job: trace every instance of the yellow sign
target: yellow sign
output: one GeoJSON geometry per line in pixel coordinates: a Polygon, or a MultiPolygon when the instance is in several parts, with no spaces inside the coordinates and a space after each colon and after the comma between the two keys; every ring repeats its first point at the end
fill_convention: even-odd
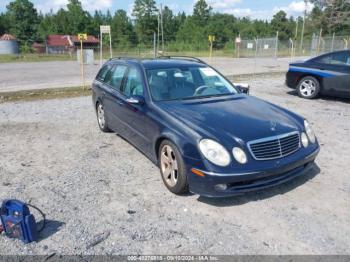
{"type": "Polygon", "coordinates": [[[81,41],[87,40],[87,34],[85,33],[80,33],[82,34],[78,34],[78,39],[81,41]]]}
{"type": "Polygon", "coordinates": [[[209,35],[208,39],[210,43],[211,42],[214,42],[216,38],[215,35],[209,35]]]}

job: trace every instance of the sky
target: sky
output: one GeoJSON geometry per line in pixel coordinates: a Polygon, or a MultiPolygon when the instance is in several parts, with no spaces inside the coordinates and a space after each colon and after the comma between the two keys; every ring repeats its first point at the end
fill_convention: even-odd
{"type": "MultiPolygon", "coordinates": [[[[238,17],[248,16],[254,19],[270,20],[274,14],[280,10],[284,10],[289,15],[298,16],[302,14],[305,7],[304,0],[206,0],[213,7],[214,11],[233,14],[238,17]]],[[[123,9],[127,11],[130,16],[131,14],[134,0],[81,0],[82,3],[85,10],[92,12],[97,9],[104,11],[110,10],[113,14],[118,9],[123,9]]],[[[198,0],[156,0],[157,5],[163,4],[168,6],[176,13],[180,11],[184,11],[188,14],[192,13],[194,3],[198,0]]],[[[66,5],[68,0],[31,0],[31,1],[39,11],[45,13],[51,10],[55,11],[66,5]]],[[[0,0],[0,12],[6,11],[6,5],[12,0],[0,0]]],[[[312,8],[312,6],[309,2],[307,9],[309,12],[312,8]]]]}

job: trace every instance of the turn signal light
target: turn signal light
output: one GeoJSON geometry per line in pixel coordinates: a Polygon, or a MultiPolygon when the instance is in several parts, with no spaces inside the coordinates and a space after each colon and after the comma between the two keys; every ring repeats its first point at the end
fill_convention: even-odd
{"type": "Polygon", "coordinates": [[[196,175],[201,177],[205,177],[205,174],[202,172],[196,169],[192,168],[191,171],[192,173],[196,175]]]}

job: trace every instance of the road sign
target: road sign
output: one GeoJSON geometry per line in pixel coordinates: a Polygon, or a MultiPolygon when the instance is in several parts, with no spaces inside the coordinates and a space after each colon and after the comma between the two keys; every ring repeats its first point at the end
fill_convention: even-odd
{"type": "Polygon", "coordinates": [[[236,37],[235,42],[238,44],[242,43],[241,42],[241,38],[240,37],[236,37]]]}
{"type": "Polygon", "coordinates": [[[103,25],[101,26],[100,27],[100,31],[103,35],[103,33],[110,34],[111,30],[111,29],[110,25],[103,25]]]}
{"type": "Polygon", "coordinates": [[[214,42],[215,40],[215,35],[209,35],[208,38],[209,42],[214,42]]]}
{"type": "Polygon", "coordinates": [[[113,55],[112,52],[112,43],[111,30],[111,26],[109,25],[101,25],[100,28],[100,65],[102,68],[103,50],[103,34],[108,34],[109,36],[110,56],[111,59],[113,55]]]}
{"type": "Polygon", "coordinates": [[[88,38],[86,33],[82,33],[78,34],[78,40],[83,41],[87,40],[87,38],[88,38]]]}
{"type": "Polygon", "coordinates": [[[80,42],[80,54],[81,70],[82,83],[83,91],[85,88],[85,75],[84,66],[83,49],[83,41],[86,41],[88,38],[86,33],[81,33],[77,35],[77,36],[80,42]]]}

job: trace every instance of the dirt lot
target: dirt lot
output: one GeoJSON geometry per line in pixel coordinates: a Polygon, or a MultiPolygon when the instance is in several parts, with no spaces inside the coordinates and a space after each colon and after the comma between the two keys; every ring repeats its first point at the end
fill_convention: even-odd
{"type": "Polygon", "coordinates": [[[252,94],[290,109],[307,117],[314,126],[321,145],[321,149],[316,168],[306,176],[285,185],[261,192],[225,199],[206,199],[196,195],[176,196],[167,191],[163,185],[157,168],[131,145],[114,134],[103,134],[98,130],[90,97],[0,104],[0,199],[17,198],[39,206],[47,214],[48,222],[39,242],[26,245],[0,236],[0,254],[209,254],[350,254],[350,182],[349,178],[350,148],[349,132],[350,128],[350,101],[335,99],[303,100],[290,93],[283,85],[283,77],[261,79],[252,83],[252,94]],[[88,247],[100,233],[109,237],[95,247],[88,247]]]}
{"type": "MultiPolygon", "coordinates": [[[[14,63],[0,63],[0,92],[4,92],[35,89],[81,86],[81,76],[80,65],[75,61],[57,61],[53,62],[14,63]]],[[[281,58],[277,59],[271,58],[260,58],[256,60],[253,58],[243,58],[239,59],[220,57],[213,57],[212,59],[204,58],[203,59],[221,71],[224,75],[250,74],[254,72],[260,73],[273,72],[278,72],[287,70],[290,58],[281,58]]],[[[90,85],[100,67],[98,61],[93,65],[87,65],[85,68],[86,84],[90,85]]]]}

